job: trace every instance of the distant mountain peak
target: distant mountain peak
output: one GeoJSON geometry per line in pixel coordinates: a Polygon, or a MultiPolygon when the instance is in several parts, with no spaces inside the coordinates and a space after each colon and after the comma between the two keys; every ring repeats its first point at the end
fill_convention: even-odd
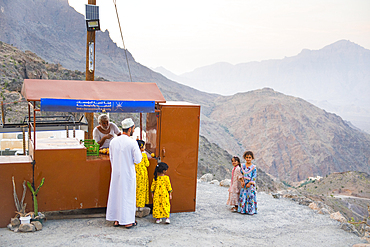
{"type": "Polygon", "coordinates": [[[355,49],[360,50],[365,50],[365,48],[355,43],[348,40],[345,40],[343,39],[326,46],[321,49],[322,50],[330,50],[334,51],[341,50],[351,50],[355,49]]]}

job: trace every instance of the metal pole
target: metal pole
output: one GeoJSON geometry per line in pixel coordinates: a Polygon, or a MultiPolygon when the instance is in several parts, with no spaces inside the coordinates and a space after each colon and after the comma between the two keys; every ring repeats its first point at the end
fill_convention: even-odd
{"type": "MultiPolygon", "coordinates": [[[[28,141],[27,139],[28,145],[28,151],[30,148],[30,141],[32,144],[31,131],[31,121],[30,123],[31,119],[31,105],[30,101],[26,101],[28,102],[28,141]]],[[[33,160],[33,156],[34,156],[33,154],[32,158],[33,160]]]]}
{"type": "Polygon", "coordinates": [[[36,107],[36,103],[34,100],[33,102],[33,120],[34,136],[34,150],[36,150],[36,113],[35,109],[36,107]]]}
{"type": "Polygon", "coordinates": [[[26,149],[25,134],[25,127],[22,127],[22,131],[23,143],[23,155],[26,155],[26,149]]]}
{"type": "Polygon", "coordinates": [[[140,140],[144,140],[142,138],[142,113],[140,113],[140,140]]]}
{"type": "MultiPolygon", "coordinates": [[[[86,81],[94,81],[95,63],[95,31],[87,31],[87,36],[86,55],[86,81]],[[89,70],[89,45],[91,41],[93,44],[93,52],[94,68],[93,70],[89,70]]],[[[93,135],[92,134],[94,126],[94,121],[93,113],[85,113],[85,116],[88,122],[88,130],[87,135],[85,132],[85,139],[93,139],[93,135]]],[[[96,5],[96,0],[88,0],[88,4],[95,5],[96,5]]]]}

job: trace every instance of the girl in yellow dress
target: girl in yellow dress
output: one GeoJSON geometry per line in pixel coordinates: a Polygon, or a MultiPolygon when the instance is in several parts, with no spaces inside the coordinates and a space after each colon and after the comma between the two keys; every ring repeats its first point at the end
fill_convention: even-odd
{"type": "Polygon", "coordinates": [[[139,208],[145,207],[145,204],[149,204],[149,184],[147,167],[149,166],[149,161],[146,153],[144,152],[145,148],[145,142],[141,140],[137,140],[140,149],[142,153],[142,159],[140,163],[136,164],[135,163],[136,179],[136,207],[139,208]]]}
{"type": "Polygon", "coordinates": [[[155,169],[154,178],[151,186],[151,190],[153,198],[153,217],[156,218],[156,222],[157,224],[161,222],[161,218],[166,218],[165,223],[170,224],[170,201],[172,198],[172,189],[170,181],[169,176],[165,175],[167,173],[168,167],[167,163],[159,162],[155,169]]]}

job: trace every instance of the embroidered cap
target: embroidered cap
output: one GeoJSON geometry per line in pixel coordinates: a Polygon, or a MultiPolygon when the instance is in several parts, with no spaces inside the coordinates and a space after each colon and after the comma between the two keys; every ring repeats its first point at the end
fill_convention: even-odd
{"type": "Polygon", "coordinates": [[[127,118],[125,119],[121,122],[122,126],[122,129],[127,129],[135,125],[134,124],[134,123],[132,119],[131,118],[127,118]]]}

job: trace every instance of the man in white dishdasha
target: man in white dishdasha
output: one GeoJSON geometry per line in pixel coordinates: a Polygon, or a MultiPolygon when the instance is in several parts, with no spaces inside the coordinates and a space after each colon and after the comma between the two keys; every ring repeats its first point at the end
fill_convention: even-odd
{"type": "Polygon", "coordinates": [[[135,128],[135,124],[131,118],[127,118],[122,121],[122,126],[123,134],[115,138],[111,141],[109,146],[111,167],[112,168],[106,216],[106,220],[114,222],[113,226],[117,227],[121,225],[128,229],[138,225],[135,220],[136,204],[136,182],[135,163],[139,163],[142,159],[142,155],[136,141],[131,138],[135,128]]]}

